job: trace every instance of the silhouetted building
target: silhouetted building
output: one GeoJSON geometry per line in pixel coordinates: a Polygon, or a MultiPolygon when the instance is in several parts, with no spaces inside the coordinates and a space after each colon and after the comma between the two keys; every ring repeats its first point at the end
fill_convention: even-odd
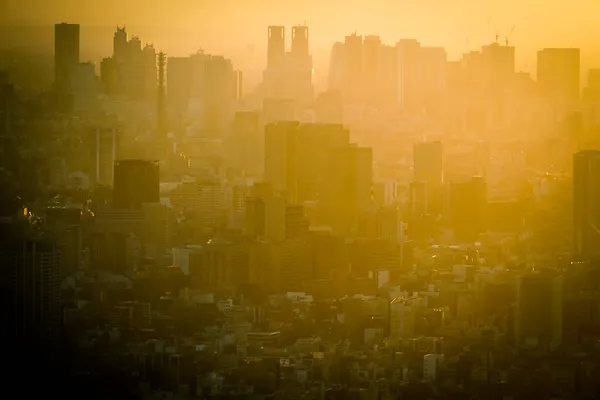
{"type": "Polygon", "coordinates": [[[284,62],[285,58],[285,27],[281,26],[268,26],[268,39],[267,62],[267,68],[277,68],[282,66],[284,62]]]}
{"type": "Polygon", "coordinates": [[[547,48],[538,52],[537,59],[537,80],[542,96],[557,102],[566,102],[578,100],[580,92],[580,50],[576,48],[547,48]]]}
{"type": "Polygon", "coordinates": [[[442,142],[430,142],[418,143],[414,145],[414,151],[413,155],[414,159],[413,180],[416,182],[423,182],[426,184],[427,198],[427,212],[434,214],[441,212],[442,198],[443,170],[443,151],[442,142]]]}
{"type": "Polygon", "coordinates": [[[573,157],[573,205],[574,239],[573,237],[574,250],[577,255],[585,259],[600,255],[600,193],[598,189],[600,186],[600,151],[590,151],[577,152],[573,157]]]}
{"type": "Polygon", "coordinates": [[[168,103],[173,110],[180,114],[186,113],[189,104],[190,96],[190,86],[192,78],[191,59],[188,57],[169,57],[167,61],[167,95],[168,103]]]}
{"type": "Polygon", "coordinates": [[[373,158],[372,149],[352,145],[345,147],[332,148],[328,160],[328,166],[325,170],[320,201],[329,224],[335,233],[347,234],[356,232],[358,225],[358,217],[360,212],[368,208],[371,203],[371,190],[373,178],[373,158]]]}
{"type": "Polygon", "coordinates": [[[59,334],[61,318],[60,289],[60,252],[57,245],[47,238],[25,232],[19,233],[19,229],[14,224],[12,230],[12,237],[5,236],[0,247],[0,264],[3,304],[2,322],[0,328],[3,332],[2,337],[16,339],[25,344],[29,341],[31,345],[56,345],[59,334]]]}
{"type": "Polygon", "coordinates": [[[485,210],[487,201],[486,197],[487,191],[486,181],[481,177],[475,177],[466,182],[451,183],[450,188],[450,193],[449,204],[447,212],[450,225],[454,232],[455,236],[458,240],[470,242],[474,241],[480,233],[484,232],[485,210]]]}
{"type": "Polygon", "coordinates": [[[277,193],[285,193],[290,200],[293,200],[297,194],[298,167],[297,160],[297,148],[298,122],[279,122],[270,124],[265,127],[265,161],[264,170],[266,182],[271,183],[277,193]]]}
{"type": "Polygon", "coordinates": [[[590,69],[588,72],[587,86],[585,88],[583,94],[583,99],[587,101],[591,101],[595,102],[600,101],[600,69],[590,69]]]}
{"type": "Polygon", "coordinates": [[[159,165],[157,161],[137,160],[116,160],[114,168],[113,203],[113,208],[118,209],[140,209],[143,203],[155,203],[159,202],[159,165]]]}
{"type": "Polygon", "coordinates": [[[342,124],[344,120],[343,115],[343,101],[341,92],[334,90],[329,90],[329,91],[321,93],[317,96],[316,103],[316,123],[325,123],[342,124]]]}
{"type": "Polygon", "coordinates": [[[446,77],[447,57],[445,49],[441,47],[422,47],[418,41],[413,39],[406,39],[398,42],[396,46],[398,54],[398,69],[399,73],[398,82],[399,91],[398,96],[399,105],[403,109],[414,112],[421,112],[425,109],[435,100],[438,98],[445,88],[446,82],[446,77]]]}
{"type": "Polygon", "coordinates": [[[516,290],[517,296],[515,328],[515,334],[516,344],[521,347],[542,348],[550,344],[559,344],[562,339],[563,317],[563,281],[561,277],[547,276],[541,273],[532,273],[518,277],[516,290]]]}
{"type": "Polygon", "coordinates": [[[58,91],[63,93],[70,91],[70,84],[74,70],[79,63],[80,51],[80,26],[77,24],[60,23],[55,25],[54,57],[55,61],[55,84],[58,91]]]}

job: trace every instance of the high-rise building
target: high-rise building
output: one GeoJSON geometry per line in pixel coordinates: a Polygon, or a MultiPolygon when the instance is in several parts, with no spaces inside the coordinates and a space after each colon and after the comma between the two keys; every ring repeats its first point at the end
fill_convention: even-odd
{"type": "Polygon", "coordinates": [[[143,71],[144,81],[142,93],[144,98],[153,99],[156,97],[157,93],[158,76],[157,59],[157,55],[156,51],[152,45],[146,44],[142,51],[143,63],[143,67],[140,69],[143,71]]]}
{"type": "Polygon", "coordinates": [[[344,146],[331,149],[328,159],[328,166],[325,170],[319,201],[328,222],[335,233],[347,234],[356,232],[358,225],[358,217],[361,212],[369,207],[371,203],[371,191],[373,179],[373,157],[371,148],[359,147],[355,145],[344,146]]]}
{"type": "Polygon", "coordinates": [[[295,101],[292,99],[270,98],[266,98],[263,100],[262,111],[262,124],[267,125],[271,123],[283,121],[292,121],[296,120],[295,115],[295,101]]]}
{"type": "Polygon", "coordinates": [[[600,151],[594,151],[590,150],[576,153],[573,158],[573,192],[574,252],[580,257],[585,259],[600,256],[600,194],[598,190],[600,186],[600,151]]]}
{"type": "Polygon", "coordinates": [[[562,341],[563,321],[563,281],[562,277],[548,276],[542,273],[530,273],[518,277],[516,287],[517,299],[514,330],[516,344],[520,347],[540,347],[553,344],[558,344],[562,341]]]}
{"type": "Polygon", "coordinates": [[[584,90],[583,98],[587,101],[591,101],[595,102],[600,101],[600,69],[590,69],[588,72],[587,86],[584,90]]]}
{"type": "Polygon", "coordinates": [[[303,56],[309,56],[308,26],[293,26],[292,29],[292,35],[291,54],[297,54],[303,56]]]}
{"type": "Polygon", "coordinates": [[[449,224],[453,230],[455,235],[455,239],[471,242],[475,240],[480,233],[484,230],[485,209],[487,202],[487,186],[485,180],[481,177],[473,177],[470,181],[464,182],[451,183],[449,203],[447,209],[449,224]]]}
{"type": "Polygon", "coordinates": [[[381,59],[382,45],[380,38],[377,36],[369,35],[371,36],[365,36],[363,43],[363,67],[366,100],[371,104],[375,102],[378,98],[380,63],[381,59]]]}
{"type": "MultiPolygon", "coordinates": [[[[61,279],[60,268],[61,264],[59,246],[49,238],[30,232],[23,232],[12,222],[1,227],[10,229],[0,245],[0,280],[3,284],[2,295],[5,310],[2,314],[0,326],[2,337],[16,339],[32,345],[56,345],[59,336],[61,319],[60,286],[61,279]]],[[[50,346],[42,350],[51,350],[50,346]]]]}
{"type": "Polygon", "coordinates": [[[190,57],[169,57],[167,61],[167,78],[166,76],[167,95],[168,103],[172,109],[182,114],[186,112],[189,104],[192,78],[192,62],[190,57]]]}
{"type": "Polygon", "coordinates": [[[115,160],[114,171],[113,198],[113,208],[118,209],[140,209],[143,203],[159,203],[159,166],[158,161],[140,160],[131,160],[115,160]]]}
{"type": "Polygon", "coordinates": [[[80,26],[77,24],[60,23],[55,25],[54,55],[55,65],[55,81],[56,89],[62,92],[68,92],[70,88],[71,76],[74,69],[79,64],[80,50],[80,26]]]}
{"type": "Polygon", "coordinates": [[[223,188],[220,182],[206,179],[197,183],[198,195],[195,210],[198,222],[198,236],[203,239],[209,239],[214,233],[216,229],[223,225],[225,219],[223,213],[225,198],[223,188]]]}
{"type": "Polygon", "coordinates": [[[291,121],[289,122],[279,122],[270,124],[265,127],[265,161],[264,168],[265,180],[273,185],[275,191],[284,195],[289,199],[293,201],[297,193],[298,166],[297,161],[297,150],[298,122],[291,121]]]}
{"type": "Polygon", "coordinates": [[[345,66],[345,47],[344,43],[336,42],[333,46],[331,52],[329,63],[328,89],[331,90],[341,91],[343,87],[343,83],[345,66]]]}
{"type": "Polygon", "coordinates": [[[127,50],[128,44],[128,35],[125,27],[122,28],[118,27],[113,37],[113,57],[117,63],[121,63],[126,61],[127,57],[128,49],[127,50]]]}
{"type": "Polygon", "coordinates": [[[537,80],[540,91],[543,96],[557,102],[566,102],[579,100],[580,94],[580,49],[574,48],[547,48],[538,52],[537,57],[537,80]]]}
{"type": "Polygon", "coordinates": [[[435,142],[428,142],[416,143],[414,146],[414,156],[413,181],[418,182],[425,182],[426,186],[428,207],[426,212],[436,214],[441,211],[442,199],[443,169],[443,148],[441,142],[437,141],[435,142]]]}
{"type": "Polygon", "coordinates": [[[117,158],[119,148],[121,131],[116,127],[95,126],[91,131],[89,137],[90,160],[91,182],[104,185],[111,185],[114,178],[114,165],[117,158]]]}
{"type": "Polygon", "coordinates": [[[435,96],[440,94],[445,87],[447,60],[445,49],[440,47],[422,47],[418,41],[413,39],[406,39],[398,42],[396,46],[397,51],[398,85],[398,101],[400,106],[404,109],[420,112],[435,100],[435,96]]]}
{"type": "Polygon", "coordinates": [[[230,165],[242,171],[251,176],[258,176],[262,175],[264,164],[264,131],[260,125],[260,113],[253,111],[236,111],[234,118],[231,132],[228,138],[227,149],[228,149],[227,156],[230,165]]]}
{"type": "Polygon", "coordinates": [[[363,55],[363,37],[355,34],[353,34],[345,37],[344,48],[344,62],[342,84],[342,88],[344,101],[354,104],[361,101],[363,93],[363,64],[364,60],[363,55]]]}
{"type": "Polygon", "coordinates": [[[313,201],[318,199],[318,194],[322,185],[325,172],[328,167],[328,158],[332,149],[349,145],[349,132],[342,124],[320,124],[302,124],[298,126],[297,147],[296,161],[297,167],[297,185],[298,194],[297,201],[301,202],[306,201],[313,201]]]}
{"type": "Polygon", "coordinates": [[[101,88],[102,92],[108,95],[113,95],[118,91],[119,79],[119,71],[117,63],[114,58],[110,57],[102,58],[100,69],[100,76],[101,88]]]}
{"type": "Polygon", "coordinates": [[[84,243],[84,231],[85,221],[82,217],[82,208],[78,206],[49,206],[45,212],[45,229],[52,234],[60,252],[60,268],[61,280],[74,274],[82,267],[83,259],[82,254],[84,243]]]}
{"type": "Polygon", "coordinates": [[[316,123],[325,123],[342,124],[344,120],[343,115],[344,114],[343,107],[343,101],[341,92],[336,90],[329,90],[329,91],[321,93],[316,97],[316,123]]]}
{"type": "Polygon", "coordinates": [[[268,39],[267,62],[267,68],[279,68],[284,64],[286,52],[285,51],[285,27],[281,26],[268,26],[268,39]]]}

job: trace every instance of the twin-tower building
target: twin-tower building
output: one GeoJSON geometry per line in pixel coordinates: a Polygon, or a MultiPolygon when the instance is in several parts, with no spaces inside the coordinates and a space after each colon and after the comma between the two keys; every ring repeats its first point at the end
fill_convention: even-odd
{"type": "Polygon", "coordinates": [[[312,81],[313,70],[312,57],[309,52],[309,30],[307,26],[293,26],[291,32],[291,47],[289,53],[286,49],[286,28],[282,26],[268,26],[267,66],[263,75],[263,98],[295,100],[297,107],[312,103],[314,93],[312,81]]]}

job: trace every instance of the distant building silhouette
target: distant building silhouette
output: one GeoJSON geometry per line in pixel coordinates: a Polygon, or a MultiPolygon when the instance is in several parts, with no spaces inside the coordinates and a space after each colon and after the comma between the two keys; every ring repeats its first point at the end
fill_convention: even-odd
{"type": "Polygon", "coordinates": [[[27,222],[4,222],[0,225],[5,239],[0,246],[0,265],[3,303],[4,307],[0,326],[3,333],[2,337],[30,341],[31,345],[53,346],[58,344],[61,320],[60,287],[61,272],[60,252],[57,244],[47,237],[24,226],[27,222]],[[4,236],[8,228],[11,236],[4,236]]]}
{"type": "Polygon", "coordinates": [[[596,257],[600,255],[600,193],[598,189],[600,186],[600,151],[590,151],[577,152],[573,157],[573,208],[574,236],[573,241],[575,254],[584,259],[596,257]]]}
{"type": "Polygon", "coordinates": [[[268,26],[268,39],[267,62],[267,68],[278,68],[284,65],[285,59],[285,27],[281,26],[268,26]]]}
{"type": "Polygon", "coordinates": [[[118,209],[140,209],[143,203],[155,203],[159,202],[159,166],[157,161],[139,160],[118,160],[115,162],[114,173],[113,198],[113,208],[118,209]]]}
{"type": "Polygon", "coordinates": [[[578,100],[580,92],[580,49],[574,48],[547,48],[538,52],[537,57],[537,80],[541,94],[545,97],[554,101],[561,102],[566,102],[578,100]]]}
{"type": "Polygon", "coordinates": [[[80,59],[80,26],[77,24],[60,23],[55,25],[54,55],[55,63],[55,85],[57,90],[63,93],[69,91],[74,69],[78,66],[80,59]]]}
{"type": "Polygon", "coordinates": [[[436,214],[441,211],[442,199],[443,169],[443,147],[441,142],[424,142],[415,144],[414,149],[414,160],[413,181],[418,182],[424,182],[426,186],[427,210],[428,213],[436,214]]]}

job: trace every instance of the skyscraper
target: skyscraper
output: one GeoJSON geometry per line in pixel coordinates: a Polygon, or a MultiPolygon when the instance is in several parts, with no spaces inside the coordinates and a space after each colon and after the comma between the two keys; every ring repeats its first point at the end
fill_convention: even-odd
{"type": "Polygon", "coordinates": [[[363,86],[363,37],[355,34],[346,36],[344,44],[344,63],[342,83],[343,96],[344,100],[354,104],[361,101],[363,86]]]}
{"type": "Polygon", "coordinates": [[[414,146],[414,158],[413,181],[418,182],[425,182],[427,195],[427,212],[435,214],[441,212],[442,196],[443,172],[443,148],[441,142],[437,141],[435,142],[430,142],[416,143],[414,146]]]}
{"type": "Polygon", "coordinates": [[[305,56],[309,55],[308,26],[293,26],[292,29],[292,36],[291,53],[300,55],[305,56]]]}
{"type": "Polygon", "coordinates": [[[326,217],[334,232],[342,234],[351,234],[356,232],[359,213],[369,207],[371,203],[371,193],[373,170],[373,156],[371,148],[358,147],[355,144],[343,147],[338,147],[330,150],[328,161],[322,186],[322,191],[319,199],[326,217]]]}
{"type": "Polygon", "coordinates": [[[576,153],[573,158],[573,192],[574,252],[583,259],[587,259],[591,257],[596,257],[600,255],[600,193],[598,189],[600,186],[600,151],[594,151],[590,150],[576,153]]]}
{"type": "Polygon", "coordinates": [[[3,285],[2,291],[3,303],[6,307],[0,322],[2,337],[30,341],[29,345],[54,345],[58,337],[60,325],[60,252],[56,243],[26,226],[27,222],[14,222],[0,224],[4,239],[0,247],[0,281],[3,285]]]}
{"type": "Polygon", "coordinates": [[[56,89],[62,92],[68,91],[73,71],[77,66],[79,62],[80,48],[80,26],[77,24],[60,23],[55,25],[54,55],[55,63],[55,81],[56,89]]]}
{"type": "Polygon", "coordinates": [[[405,39],[398,42],[396,46],[398,59],[397,63],[398,73],[398,102],[402,108],[419,112],[423,110],[436,95],[440,94],[445,87],[447,60],[447,56],[444,48],[440,47],[422,47],[418,41],[413,39],[405,39]]]}
{"type": "Polygon", "coordinates": [[[285,27],[281,26],[268,26],[268,45],[267,64],[267,68],[276,68],[280,67],[284,64],[285,58],[285,27]]]}
{"type": "Polygon", "coordinates": [[[143,203],[155,203],[159,202],[159,165],[157,161],[139,160],[131,159],[133,160],[119,160],[115,162],[114,171],[113,198],[113,208],[118,209],[140,209],[143,203]]]}
{"type": "Polygon", "coordinates": [[[538,52],[537,57],[537,80],[541,94],[547,98],[556,101],[561,102],[578,100],[580,92],[580,49],[574,48],[547,48],[538,52]]]}
{"type": "Polygon", "coordinates": [[[187,109],[189,104],[192,78],[192,59],[189,57],[169,57],[167,61],[167,72],[166,77],[167,95],[168,103],[172,109],[182,113],[187,109]]]}
{"type": "Polygon", "coordinates": [[[278,122],[270,124],[265,127],[265,161],[264,168],[265,180],[273,185],[275,191],[279,193],[285,193],[288,198],[293,201],[297,193],[297,148],[298,122],[292,121],[288,122],[278,122]]]}
{"type": "Polygon", "coordinates": [[[548,276],[542,273],[530,273],[518,277],[516,286],[517,300],[515,318],[515,337],[518,347],[536,347],[546,345],[550,343],[556,344],[561,342],[563,327],[563,281],[561,277],[548,276]]]}

